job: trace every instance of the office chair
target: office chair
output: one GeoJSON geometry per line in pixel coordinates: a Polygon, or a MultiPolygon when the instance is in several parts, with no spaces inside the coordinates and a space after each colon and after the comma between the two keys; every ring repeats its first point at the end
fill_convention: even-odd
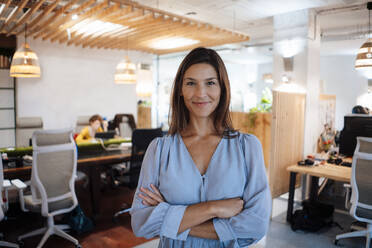
{"type": "Polygon", "coordinates": [[[127,137],[131,137],[134,129],[136,129],[136,124],[134,118],[135,117],[131,114],[116,114],[113,121],[114,123],[114,127],[117,128],[118,128],[120,136],[124,138],[127,137]]]}
{"type": "Polygon", "coordinates": [[[372,236],[372,198],[370,197],[372,190],[372,138],[361,137],[357,137],[357,145],[353,157],[352,167],[351,184],[352,189],[350,214],[358,221],[367,223],[367,228],[365,229],[338,235],[336,236],[335,243],[337,246],[339,239],[354,237],[361,237],[366,236],[366,248],[370,248],[370,243],[372,236]]]}
{"type": "MultiPolygon", "coordinates": [[[[3,171],[3,166],[1,156],[0,157],[0,221],[4,219],[5,216],[3,212],[8,210],[8,197],[7,188],[11,186],[11,185],[9,180],[4,180],[3,171]],[[2,194],[4,188],[6,201],[4,204],[2,194]]],[[[17,248],[20,247],[16,244],[0,240],[0,247],[12,247],[17,248]]],[[[1,237],[3,235],[1,234],[0,234],[1,237]]]]}
{"type": "Polygon", "coordinates": [[[55,225],[54,220],[54,216],[67,213],[73,210],[77,205],[77,200],[74,187],[77,164],[77,155],[76,146],[72,136],[72,129],[64,129],[60,130],[51,130],[35,131],[32,138],[33,148],[33,160],[31,176],[31,195],[23,195],[23,189],[27,187],[18,179],[11,181],[19,190],[19,194],[22,211],[40,212],[43,217],[47,218],[47,226],[18,237],[18,242],[26,238],[45,233],[37,247],[41,248],[50,236],[55,234],[74,243],[76,247],[80,247],[78,240],[77,240],[62,230],[69,229],[69,225],[55,225]]]}
{"type": "MultiPolygon", "coordinates": [[[[164,135],[160,127],[156,129],[134,129],[132,136],[132,145],[131,158],[127,170],[118,178],[113,174],[111,174],[114,181],[119,181],[119,184],[133,189],[137,187],[139,176],[144,155],[151,141],[157,137],[161,137],[164,135]]],[[[125,213],[130,211],[130,208],[126,208],[119,211],[114,214],[114,219],[121,214],[125,213]]]]}

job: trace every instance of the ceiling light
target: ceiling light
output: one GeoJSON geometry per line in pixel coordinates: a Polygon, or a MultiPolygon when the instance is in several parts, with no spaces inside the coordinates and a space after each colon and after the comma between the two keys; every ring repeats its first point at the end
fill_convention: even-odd
{"type": "Polygon", "coordinates": [[[115,83],[118,84],[135,84],[137,79],[136,76],[136,66],[133,62],[132,64],[128,56],[127,56],[117,65],[116,70],[116,72],[114,77],[115,79],[115,83]]]}
{"type": "Polygon", "coordinates": [[[26,35],[27,31],[27,27],[26,25],[25,32],[25,42],[15,53],[12,59],[12,61],[10,69],[10,76],[13,77],[18,77],[29,78],[40,77],[40,67],[38,62],[38,58],[36,54],[33,50],[31,50],[29,45],[27,42],[27,37],[26,35]]]}
{"type": "Polygon", "coordinates": [[[302,51],[303,51],[306,44],[306,43],[305,39],[298,37],[297,38],[287,39],[282,40],[277,42],[274,42],[274,46],[278,52],[280,54],[285,58],[289,57],[293,57],[294,55],[298,54],[302,51]]]}
{"type": "Polygon", "coordinates": [[[167,49],[171,49],[175,48],[188,46],[196,44],[200,42],[199,40],[195,40],[182,37],[171,37],[173,38],[169,38],[157,40],[152,42],[152,44],[150,44],[150,47],[161,50],[167,49]]]}
{"type": "Polygon", "coordinates": [[[368,2],[367,4],[367,8],[369,13],[369,37],[367,41],[362,45],[358,52],[355,63],[355,69],[368,79],[372,79],[372,41],[371,34],[370,15],[370,11],[372,8],[372,2],[368,2]]]}
{"type": "Polygon", "coordinates": [[[105,22],[98,20],[94,20],[93,22],[90,18],[80,22],[70,28],[71,32],[75,32],[78,34],[84,34],[89,35],[94,34],[100,31],[109,32],[114,31],[114,30],[118,31],[121,29],[126,29],[129,27],[118,24],[116,24],[109,22],[105,22]]]}

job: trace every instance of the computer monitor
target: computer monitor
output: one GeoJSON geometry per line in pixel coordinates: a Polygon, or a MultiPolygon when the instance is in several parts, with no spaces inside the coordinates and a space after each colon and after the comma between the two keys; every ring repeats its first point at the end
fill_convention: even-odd
{"type": "Polygon", "coordinates": [[[346,115],[344,118],[344,127],[340,134],[340,143],[339,152],[344,155],[348,156],[352,156],[354,152],[357,142],[356,137],[372,137],[372,115],[360,114],[354,114],[350,115],[346,115]]]}
{"type": "Polygon", "coordinates": [[[105,139],[109,139],[114,138],[114,137],[116,133],[115,131],[109,131],[105,132],[98,132],[95,134],[95,138],[105,139]]]}

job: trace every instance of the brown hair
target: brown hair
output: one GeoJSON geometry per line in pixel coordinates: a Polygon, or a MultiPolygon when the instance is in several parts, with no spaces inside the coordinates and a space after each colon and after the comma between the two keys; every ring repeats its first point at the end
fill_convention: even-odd
{"type": "Polygon", "coordinates": [[[102,124],[102,120],[103,121],[101,116],[97,114],[92,116],[89,118],[89,123],[92,123],[96,121],[97,120],[99,120],[102,124]]]}
{"type": "Polygon", "coordinates": [[[205,63],[211,65],[215,70],[218,76],[218,79],[221,89],[220,101],[214,112],[214,127],[219,135],[228,134],[233,131],[232,123],[229,109],[230,101],[230,84],[225,66],[220,56],[214,50],[202,47],[200,47],[192,50],[183,60],[178,69],[173,85],[171,96],[171,105],[169,119],[170,125],[169,132],[170,136],[181,132],[187,125],[190,119],[189,112],[184,102],[183,96],[181,96],[182,87],[184,75],[188,68],[195,64],[205,63]]]}

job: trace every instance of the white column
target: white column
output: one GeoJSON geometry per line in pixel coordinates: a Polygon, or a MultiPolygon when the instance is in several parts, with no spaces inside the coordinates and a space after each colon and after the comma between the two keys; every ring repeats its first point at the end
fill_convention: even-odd
{"type": "Polygon", "coordinates": [[[317,139],[321,130],[318,123],[318,105],[320,81],[320,32],[319,25],[316,18],[315,12],[311,10],[303,10],[274,16],[274,63],[273,69],[274,89],[282,89],[282,75],[288,76],[293,87],[288,87],[298,93],[302,88],[306,94],[306,99],[304,143],[304,155],[316,152],[317,139]],[[285,71],[283,57],[293,57],[293,71],[285,71]]]}

